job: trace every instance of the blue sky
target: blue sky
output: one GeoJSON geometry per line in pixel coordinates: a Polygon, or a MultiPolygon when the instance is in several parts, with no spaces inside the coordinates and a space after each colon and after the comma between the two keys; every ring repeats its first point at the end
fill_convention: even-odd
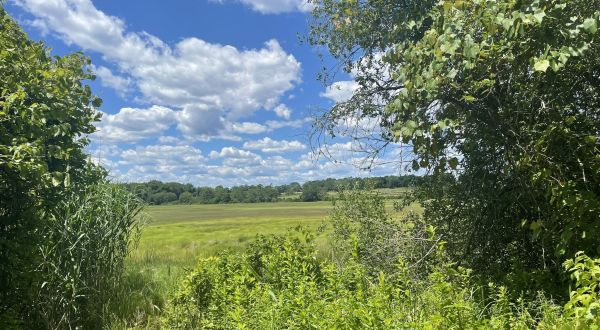
{"type": "MultiPolygon", "coordinates": [[[[320,60],[315,49],[299,42],[298,36],[307,34],[310,6],[303,0],[198,0],[178,1],[132,0],[12,0],[5,7],[34,40],[43,40],[57,56],[81,50],[91,57],[98,80],[91,82],[92,90],[105,101],[99,111],[105,113],[88,149],[94,160],[109,169],[112,177],[119,181],[145,181],[153,179],[182,182],[205,186],[251,184],[280,184],[321,178],[397,174],[396,153],[385,154],[372,172],[358,170],[364,159],[350,140],[343,138],[330,142],[328,152],[337,162],[318,156],[308,139],[312,118],[337,102],[348,98],[356,87],[350,76],[339,72],[331,86],[325,86],[315,79],[323,66],[333,66],[331,59],[320,60]]],[[[350,121],[339,125],[369,127],[370,123],[350,121]]]]}

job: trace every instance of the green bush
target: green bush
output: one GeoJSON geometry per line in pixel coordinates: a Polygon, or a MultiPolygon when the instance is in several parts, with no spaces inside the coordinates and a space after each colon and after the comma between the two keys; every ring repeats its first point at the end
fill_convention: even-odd
{"type": "Polygon", "coordinates": [[[534,327],[552,327],[572,321],[560,317],[560,308],[541,296],[538,301],[527,303],[523,301],[510,302],[505,288],[490,287],[483,289],[472,285],[469,270],[443,263],[434,268],[423,280],[411,281],[400,265],[395,275],[378,274],[370,275],[366,267],[350,257],[342,269],[330,262],[317,260],[312,238],[299,238],[296,233],[283,236],[260,237],[245,254],[225,254],[200,260],[195,270],[187,277],[167,308],[164,318],[164,327],[171,329],[383,329],[420,328],[428,329],[507,328],[528,329],[534,327]]]}
{"type": "Polygon", "coordinates": [[[332,215],[332,259],[320,259],[315,246],[315,236],[304,230],[291,231],[281,236],[259,236],[244,253],[223,252],[220,256],[201,259],[195,269],[185,280],[167,305],[162,323],[168,329],[474,329],[553,329],[557,328],[586,329],[600,326],[600,259],[593,260],[581,253],[564,264],[565,270],[572,275],[576,289],[572,291],[570,301],[563,307],[540,292],[533,298],[516,298],[505,288],[490,283],[482,286],[470,270],[448,260],[445,251],[445,243],[437,237],[433,228],[423,225],[417,216],[410,216],[400,222],[393,220],[386,210],[380,196],[366,191],[341,193],[342,200],[336,202],[332,215]]]}
{"type": "Polygon", "coordinates": [[[93,124],[100,116],[96,109],[102,101],[92,94],[86,80],[95,78],[89,68],[90,61],[81,53],[63,56],[52,56],[48,48],[41,42],[32,42],[3,8],[4,1],[0,1],[0,328],[16,327],[30,321],[36,308],[36,290],[42,284],[35,269],[40,262],[39,248],[45,244],[45,238],[42,234],[48,217],[55,211],[55,207],[72,187],[95,182],[104,176],[105,172],[90,163],[84,149],[88,142],[86,135],[96,131],[93,124]]]}
{"type": "Polygon", "coordinates": [[[124,260],[133,245],[137,241],[142,223],[142,204],[140,200],[117,185],[106,183],[88,186],[83,192],[73,194],[58,205],[56,211],[49,218],[44,232],[47,242],[40,250],[42,262],[38,269],[43,282],[38,290],[37,307],[44,326],[51,329],[68,329],[80,327],[87,329],[100,329],[104,322],[103,315],[115,293],[124,270],[124,260]]]}
{"type": "Polygon", "coordinates": [[[421,216],[413,212],[409,212],[399,219],[394,219],[386,209],[384,197],[376,191],[355,189],[355,190],[341,191],[330,214],[330,222],[333,228],[331,238],[332,256],[338,265],[343,265],[347,258],[354,258],[367,267],[371,273],[377,273],[381,271],[388,273],[393,272],[400,260],[410,265],[411,275],[418,277],[424,274],[433,260],[437,257],[436,250],[436,244],[439,240],[434,238],[434,228],[425,224],[421,216]]]}

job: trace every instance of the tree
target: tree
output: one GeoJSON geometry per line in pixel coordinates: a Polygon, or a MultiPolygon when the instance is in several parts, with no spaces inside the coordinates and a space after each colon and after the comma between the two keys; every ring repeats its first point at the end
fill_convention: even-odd
{"type": "Polygon", "coordinates": [[[15,315],[28,315],[32,309],[32,292],[35,288],[35,269],[39,256],[39,248],[44,242],[42,235],[45,221],[55,210],[54,206],[71,190],[75,189],[80,183],[93,182],[104,176],[104,172],[90,163],[83,150],[88,142],[86,135],[96,131],[92,123],[101,117],[95,110],[102,101],[92,94],[90,88],[82,81],[95,78],[88,69],[89,59],[80,53],[59,57],[51,57],[49,51],[43,44],[31,41],[0,5],[0,266],[0,325],[15,315]]]}
{"type": "Polygon", "coordinates": [[[184,204],[191,204],[193,200],[193,196],[191,192],[186,191],[182,193],[181,194],[179,197],[179,203],[184,204]]]}
{"type": "Polygon", "coordinates": [[[435,175],[450,173],[456,178],[440,177],[446,185],[430,184],[419,192],[428,219],[440,228],[449,242],[449,250],[455,257],[482,273],[500,278],[509,270],[522,270],[526,278],[535,278],[532,273],[545,273],[536,278],[544,282],[546,274],[556,280],[562,261],[578,251],[598,256],[600,207],[600,62],[597,36],[600,0],[461,1],[398,1],[318,0],[309,41],[318,46],[326,46],[361,86],[350,100],[336,104],[317,124],[317,129],[337,136],[339,119],[374,118],[381,124],[375,135],[353,137],[374,140],[373,155],[391,143],[408,145],[413,158],[409,165],[415,170],[424,169],[435,175]]]}
{"type": "Polygon", "coordinates": [[[311,202],[323,200],[325,193],[319,185],[314,182],[308,182],[303,185],[302,192],[300,197],[301,201],[306,202],[311,202]]]}
{"type": "Polygon", "coordinates": [[[151,204],[158,205],[169,203],[178,200],[178,198],[176,194],[172,192],[168,192],[163,191],[153,194],[149,197],[149,201],[151,204]]]}

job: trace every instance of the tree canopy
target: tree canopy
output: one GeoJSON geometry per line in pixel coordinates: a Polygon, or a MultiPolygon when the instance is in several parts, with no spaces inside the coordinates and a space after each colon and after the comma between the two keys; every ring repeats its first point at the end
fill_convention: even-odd
{"type": "Polygon", "coordinates": [[[451,0],[440,1],[318,0],[310,40],[313,44],[326,47],[361,86],[349,101],[339,103],[325,113],[317,128],[335,136],[339,120],[345,118],[376,118],[380,124],[380,144],[396,143],[409,146],[412,159],[408,167],[436,174],[451,173],[455,179],[444,177],[445,189],[434,183],[421,191],[427,218],[441,228],[449,242],[450,250],[475,269],[500,276],[509,268],[555,273],[563,260],[578,251],[598,255],[600,208],[600,67],[598,35],[599,1],[531,0],[527,1],[451,0]]]}

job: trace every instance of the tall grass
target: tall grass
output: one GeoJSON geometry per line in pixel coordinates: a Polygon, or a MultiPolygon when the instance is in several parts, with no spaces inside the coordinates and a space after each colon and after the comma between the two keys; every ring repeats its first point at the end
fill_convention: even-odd
{"type": "Polygon", "coordinates": [[[81,193],[74,193],[59,204],[57,211],[50,215],[45,229],[46,243],[41,248],[42,262],[38,269],[43,280],[39,293],[37,307],[43,326],[52,329],[72,329],[76,328],[95,329],[101,328],[106,321],[109,304],[117,292],[123,275],[125,258],[138,239],[143,221],[142,202],[119,186],[107,183],[88,186],[81,193]]]}

